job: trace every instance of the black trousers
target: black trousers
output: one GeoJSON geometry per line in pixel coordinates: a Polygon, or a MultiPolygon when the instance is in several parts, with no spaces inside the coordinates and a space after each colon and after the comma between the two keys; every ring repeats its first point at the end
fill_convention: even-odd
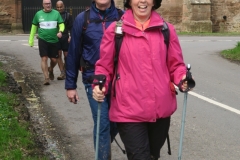
{"type": "Polygon", "coordinates": [[[128,160],[157,160],[160,156],[160,151],[165,142],[169,130],[170,122],[170,117],[166,117],[168,118],[163,118],[159,119],[158,118],[156,122],[131,122],[117,123],[118,130],[122,141],[124,144],[127,154],[128,160]]]}

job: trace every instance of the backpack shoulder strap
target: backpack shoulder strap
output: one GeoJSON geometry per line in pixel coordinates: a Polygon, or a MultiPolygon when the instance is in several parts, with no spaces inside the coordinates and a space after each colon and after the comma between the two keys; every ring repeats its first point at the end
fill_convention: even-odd
{"type": "Polygon", "coordinates": [[[86,30],[89,23],[90,11],[90,9],[86,9],[88,10],[85,10],[84,15],[84,20],[82,30],[83,28],[82,32],[84,32],[81,34],[84,34],[86,30]]]}
{"type": "Polygon", "coordinates": [[[169,28],[166,22],[164,21],[163,27],[162,27],[161,31],[164,37],[164,41],[168,49],[169,45],[170,37],[170,33],[169,28]]]}
{"type": "MultiPolygon", "coordinates": [[[[168,47],[169,49],[170,33],[169,28],[166,22],[164,21],[163,27],[162,27],[161,31],[164,37],[164,42],[168,50],[168,47]]],[[[171,155],[171,151],[170,142],[169,133],[167,133],[167,138],[166,136],[168,148],[168,154],[171,155]]],[[[177,93],[175,90],[176,94],[177,94],[177,93]]]]}
{"type": "Polygon", "coordinates": [[[118,12],[118,19],[119,21],[124,13],[124,11],[118,8],[116,8],[118,12]]]}
{"type": "Polygon", "coordinates": [[[68,24],[69,18],[70,13],[66,12],[67,16],[66,17],[66,21],[68,24]]]}
{"type": "Polygon", "coordinates": [[[123,39],[124,33],[122,31],[122,22],[123,21],[119,20],[116,22],[115,31],[115,49],[114,64],[114,74],[115,74],[113,83],[114,91],[113,95],[115,98],[116,94],[116,90],[115,88],[116,80],[118,80],[120,78],[118,72],[118,62],[119,54],[121,47],[123,39]]]}
{"type": "Polygon", "coordinates": [[[115,56],[119,56],[117,55],[119,54],[122,42],[123,37],[122,26],[122,20],[118,20],[116,23],[115,30],[115,45],[116,53],[117,53],[119,53],[115,55],[115,56]]]}
{"type": "Polygon", "coordinates": [[[83,70],[86,65],[85,59],[84,61],[82,54],[83,46],[83,41],[84,35],[86,31],[87,27],[89,23],[90,11],[90,9],[88,9],[84,11],[84,21],[82,27],[82,32],[80,40],[80,56],[81,54],[80,61],[80,69],[78,70],[82,71],[83,71],[83,70]]]}

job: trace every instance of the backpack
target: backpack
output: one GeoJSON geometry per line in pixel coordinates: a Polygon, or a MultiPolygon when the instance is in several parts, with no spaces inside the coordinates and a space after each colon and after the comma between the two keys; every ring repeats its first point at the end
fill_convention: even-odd
{"type": "MultiPolygon", "coordinates": [[[[93,23],[110,22],[118,21],[120,19],[124,12],[120,9],[116,8],[118,12],[118,18],[110,19],[107,20],[95,19],[90,20],[90,9],[85,10],[84,17],[84,21],[82,29],[81,42],[80,48],[83,48],[83,37],[87,29],[88,25],[88,24],[93,23]]],[[[84,56],[81,56],[80,61],[80,71],[94,69],[95,67],[95,65],[92,65],[85,61],[83,57],[84,56]]]]}
{"type": "MultiPolygon", "coordinates": [[[[117,81],[120,77],[117,71],[118,67],[118,62],[119,54],[123,39],[124,33],[122,33],[122,21],[120,20],[116,22],[115,33],[115,48],[116,52],[114,58],[114,77],[115,77],[112,83],[114,88],[113,95],[115,98],[116,94],[116,88],[115,90],[116,79],[117,81]]],[[[170,31],[169,31],[167,23],[166,24],[165,20],[162,28],[161,31],[164,37],[164,42],[168,50],[170,38],[170,31]]],[[[168,146],[168,154],[171,155],[170,141],[169,137],[169,133],[167,133],[167,137],[166,138],[168,146]]],[[[175,93],[177,94],[177,92],[175,89],[175,93]]],[[[170,125],[169,126],[170,128],[170,125]]]]}

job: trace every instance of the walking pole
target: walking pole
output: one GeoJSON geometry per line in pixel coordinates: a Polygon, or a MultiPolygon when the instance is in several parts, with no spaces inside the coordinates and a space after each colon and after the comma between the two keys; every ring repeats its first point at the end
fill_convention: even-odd
{"type": "MultiPolygon", "coordinates": [[[[99,137],[100,123],[101,109],[101,102],[98,102],[98,106],[97,119],[97,125],[96,140],[96,147],[95,156],[95,160],[98,160],[98,156],[99,142],[99,137]]],[[[99,87],[100,89],[100,86],[99,87]]]]}
{"type": "Polygon", "coordinates": [[[181,127],[180,142],[179,147],[178,160],[181,160],[182,152],[182,146],[184,133],[185,121],[186,111],[187,99],[188,93],[186,93],[188,92],[184,93],[184,101],[183,105],[182,118],[181,127]]]}
{"type": "MultiPolygon", "coordinates": [[[[96,140],[96,147],[95,156],[95,160],[98,160],[98,156],[99,144],[99,138],[100,124],[101,108],[101,102],[98,102],[98,106],[97,119],[97,125],[96,140]]],[[[105,83],[106,79],[105,75],[93,75],[95,76],[91,77],[92,79],[92,83],[94,84],[98,84],[99,86],[99,88],[101,91],[105,83]],[[96,80],[98,81],[95,81],[96,80]]]]}
{"type": "Polygon", "coordinates": [[[187,102],[188,92],[190,89],[195,87],[195,82],[192,78],[191,72],[190,71],[191,67],[189,63],[187,66],[187,70],[186,79],[182,82],[187,81],[188,89],[185,91],[184,96],[184,100],[183,107],[182,116],[181,127],[180,140],[179,147],[178,160],[181,160],[182,152],[182,148],[183,140],[184,132],[185,122],[186,112],[187,102]]]}

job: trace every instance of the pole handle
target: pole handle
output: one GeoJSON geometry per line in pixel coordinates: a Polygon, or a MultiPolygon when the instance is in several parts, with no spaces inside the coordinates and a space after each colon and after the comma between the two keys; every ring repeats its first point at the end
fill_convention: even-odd
{"type": "Polygon", "coordinates": [[[186,79],[189,90],[195,87],[195,85],[196,85],[194,80],[193,80],[191,72],[190,73],[191,66],[189,63],[187,66],[187,70],[186,79]]]}
{"type": "Polygon", "coordinates": [[[88,81],[88,83],[99,85],[99,88],[101,91],[106,81],[106,76],[102,74],[98,74],[100,75],[93,75],[89,77],[87,81],[88,81]]]}
{"type": "Polygon", "coordinates": [[[186,67],[187,71],[186,74],[186,78],[180,81],[179,85],[178,86],[178,87],[181,92],[187,92],[193,88],[194,88],[196,84],[194,78],[193,80],[192,75],[190,71],[191,67],[190,63],[189,65],[188,63],[186,67]],[[187,82],[187,86],[188,88],[184,91],[183,91],[181,87],[182,85],[186,80],[187,82]]]}
{"type": "Polygon", "coordinates": [[[99,81],[99,88],[102,92],[103,85],[104,87],[104,82],[103,81],[99,81]]]}

